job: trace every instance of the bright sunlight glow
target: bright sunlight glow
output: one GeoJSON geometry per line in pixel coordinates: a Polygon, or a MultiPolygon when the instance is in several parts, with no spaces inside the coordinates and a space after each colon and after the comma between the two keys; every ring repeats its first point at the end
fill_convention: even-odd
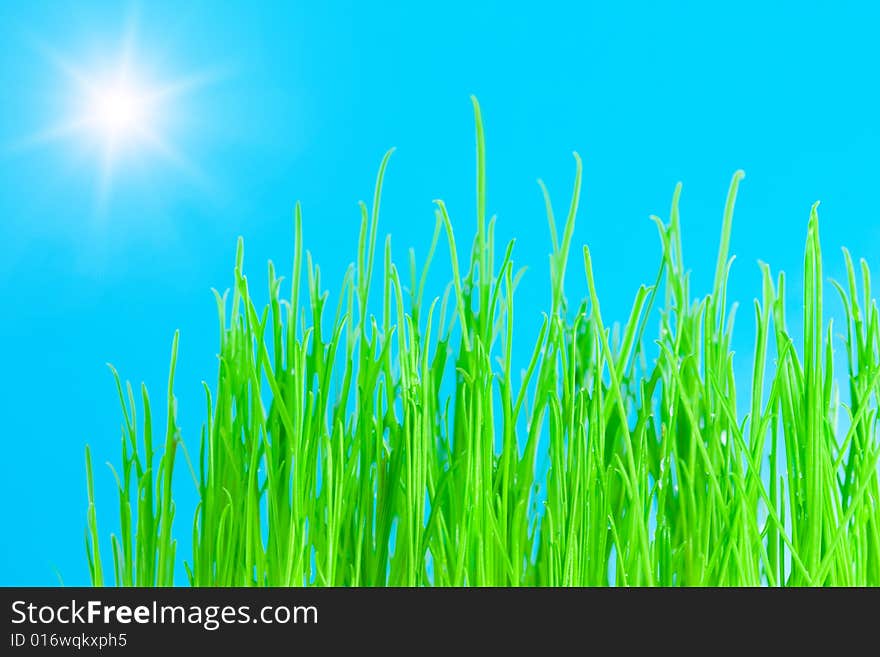
{"type": "Polygon", "coordinates": [[[213,75],[206,73],[168,79],[156,78],[154,69],[138,67],[134,44],[134,28],[132,24],[124,36],[121,50],[117,53],[108,52],[105,61],[92,61],[87,67],[41,43],[41,50],[63,75],[59,89],[66,95],[67,110],[58,121],[26,139],[24,143],[32,145],[61,140],[75,140],[94,158],[97,171],[97,201],[103,207],[109,198],[114,178],[126,163],[135,163],[140,170],[155,158],[182,171],[198,182],[204,182],[204,176],[178,149],[172,140],[173,124],[182,117],[181,97],[212,81],[213,75]]]}
{"type": "Polygon", "coordinates": [[[132,154],[143,155],[145,150],[168,146],[161,134],[161,129],[170,109],[166,101],[164,87],[147,84],[139,79],[129,61],[124,61],[112,75],[105,77],[81,75],[74,91],[76,105],[73,111],[73,124],[83,137],[103,151],[103,157],[107,166],[119,158],[124,150],[132,154]]]}
{"type": "Polygon", "coordinates": [[[93,96],[93,117],[97,127],[112,138],[119,138],[136,131],[149,120],[148,109],[140,94],[130,89],[123,87],[102,90],[93,96]]]}

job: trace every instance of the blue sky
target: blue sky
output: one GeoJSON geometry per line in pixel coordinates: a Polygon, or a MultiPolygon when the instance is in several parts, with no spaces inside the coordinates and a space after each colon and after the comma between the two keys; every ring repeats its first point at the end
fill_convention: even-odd
{"type": "MultiPolygon", "coordinates": [[[[303,201],[305,242],[324,271],[326,286],[334,292],[355,252],[359,200],[369,198],[379,161],[387,148],[397,147],[388,172],[380,230],[391,234],[398,259],[412,246],[423,256],[433,228],[432,199],[445,198],[460,235],[474,228],[473,126],[468,94],[479,96],[487,129],[489,211],[498,215],[498,241],[517,237],[516,262],[530,267],[516,299],[526,350],[548,299],[547,256],[550,246],[537,179],[543,177],[560,209],[568,202],[575,149],[584,158],[584,193],[574,243],[590,243],[605,317],[623,320],[638,285],[653,279],[660,250],[648,214],[666,215],[675,183],[683,180],[682,215],[686,264],[693,270],[695,294],[710,288],[725,192],[734,169],[746,169],[734,224],[731,298],[747,305],[760,290],[757,259],[789,272],[795,308],[809,206],[818,198],[827,274],[840,276],[842,244],[877,268],[879,240],[876,182],[880,177],[877,10],[868,2],[544,2],[527,7],[505,2],[380,3],[226,2],[75,3],[22,1],[0,3],[0,295],[3,305],[0,339],[5,375],[0,382],[0,437],[4,455],[0,480],[0,585],[53,584],[56,568],[70,585],[88,581],[82,538],[86,511],[83,446],[92,444],[104,529],[110,531],[115,507],[111,473],[100,464],[118,459],[120,415],[107,361],[127,379],[147,382],[160,414],[172,333],[182,331],[176,392],[185,441],[195,449],[204,405],[201,381],[213,382],[216,370],[217,321],[210,289],[229,286],[237,236],[245,236],[247,268],[253,280],[263,281],[268,258],[287,271],[292,259],[292,208],[303,201]],[[107,177],[101,135],[90,129],[47,140],[46,130],[72,119],[82,94],[68,74],[72,68],[93,80],[118,67],[125,42],[131,44],[131,66],[157,88],[180,82],[153,116],[165,153],[152,144],[130,143],[119,150],[107,177]]],[[[177,534],[185,538],[191,530],[192,483],[180,477],[177,534]]],[[[751,313],[742,312],[734,345],[747,369],[753,331],[751,313]]],[[[568,294],[579,298],[585,291],[581,268],[571,267],[568,294]]],[[[448,258],[443,250],[435,262],[435,281],[446,276],[448,258]]]]}

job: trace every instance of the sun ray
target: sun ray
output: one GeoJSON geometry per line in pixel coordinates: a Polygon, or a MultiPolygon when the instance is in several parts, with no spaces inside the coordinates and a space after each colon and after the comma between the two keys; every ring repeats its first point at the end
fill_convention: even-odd
{"type": "Polygon", "coordinates": [[[9,149],[13,151],[23,150],[40,146],[53,142],[66,139],[75,138],[88,128],[89,118],[83,115],[56,123],[38,131],[20,138],[9,145],[9,149]]]}
{"type": "Polygon", "coordinates": [[[228,72],[220,69],[213,69],[188,75],[151,88],[145,99],[150,102],[164,102],[190,93],[198,89],[215,84],[228,76],[228,72]]]}

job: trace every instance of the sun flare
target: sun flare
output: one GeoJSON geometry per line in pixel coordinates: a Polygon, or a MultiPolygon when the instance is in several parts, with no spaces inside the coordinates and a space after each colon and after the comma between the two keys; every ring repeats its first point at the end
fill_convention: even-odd
{"type": "Polygon", "coordinates": [[[176,126],[186,110],[183,96],[213,81],[214,74],[209,72],[183,77],[169,78],[136,57],[133,33],[127,33],[119,53],[108,52],[105,60],[92,61],[87,64],[62,55],[45,44],[41,44],[41,50],[63,76],[57,89],[67,97],[61,101],[66,108],[55,122],[22,140],[24,144],[30,146],[59,141],[69,141],[95,162],[97,177],[97,199],[100,206],[105,206],[111,194],[114,180],[126,161],[136,161],[141,170],[153,161],[179,169],[195,181],[204,184],[204,174],[176,147],[175,138],[180,136],[176,126]]]}
{"type": "Polygon", "coordinates": [[[119,86],[100,90],[91,98],[92,116],[95,128],[106,136],[112,138],[122,138],[130,136],[148,123],[150,118],[143,92],[123,86],[119,86]]]}

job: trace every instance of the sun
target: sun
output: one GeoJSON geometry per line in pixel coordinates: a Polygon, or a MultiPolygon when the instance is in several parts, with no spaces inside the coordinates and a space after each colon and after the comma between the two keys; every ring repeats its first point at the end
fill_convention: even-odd
{"type": "Polygon", "coordinates": [[[174,150],[165,129],[172,115],[180,112],[180,96],[187,91],[189,85],[179,82],[160,82],[139,72],[130,53],[125,53],[118,58],[118,63],[102,71],[94,71],[58,57],[56,62],[69,82],[64,87],[68,96],[66,117],[39,135],[39,141],[66,139],[77,139],[86,145],[97,146],[111,166],[122,154],[123,146],[133,151],[152,151],[167,155],[174,150]]]}
{"type": "Polygon", "coordinates": [[[68,125],[72,127],[70,136],[77,137],[84,146],[96,154],[99,173],[98,191],[101,202],[105,202],[118,169],[128,160],[136,159],[140,163],[147,163],[156,157],[192,168],[174,145],[167,129],[168,120],[174,112],[179,110],[179,89],[173,84],[156,82],[139,73],[131,56],[123,56],[109,76],[77,72],[74,78],[74,101],[68,125]]]}
{"type": "Polygon", "coordinates": [[[92,156],[97,172],[97,193],[99,205],[105,206],[110,196],[114,180],[130,162],[142,169],[155,159],[157,164],[172,165],[203,185],[205,177],[176,146],[172,126],[183,115],[185,96],[196,89],[214,81],[217,73],[207,72],[171,78],[140,62],[134,45],[133,31],[129,31],[124,37],[121,49],[115,53],[105,51],[103,60],[84,63],[63,55],[45,44],[39,44],[42,52],[61,74],[61,78],[55,86],[67,96],[62,105],[68,109],[52,124],[23,140],[24,145],[29,146],[64,140],[74,142],[80,151],[92,156]]]}
{"type": "Polygon", "coordinates": [[[143,94],[135,89],[111,87],[100,91],[92,98],[95,127],[108,137],[113,138],[130,136],[136,133],[139,127],[146,124],[149,119],[143,99],[143,94]]]}
{"type": "Polygon", "coordinates": [[[116,159],[123,148],[136,146],[149,149],[165,139],[160,136],[161,113],[164,108],[159,101],[162,97],[156,90],[139,81],[129,73],[119,79],[112,78],[108,81],[90,82],[82,86],[79,102],[80,109],[75,113],[74,124],[80,126],[90,139],[103,148],[106,157],[116,159]]]}

